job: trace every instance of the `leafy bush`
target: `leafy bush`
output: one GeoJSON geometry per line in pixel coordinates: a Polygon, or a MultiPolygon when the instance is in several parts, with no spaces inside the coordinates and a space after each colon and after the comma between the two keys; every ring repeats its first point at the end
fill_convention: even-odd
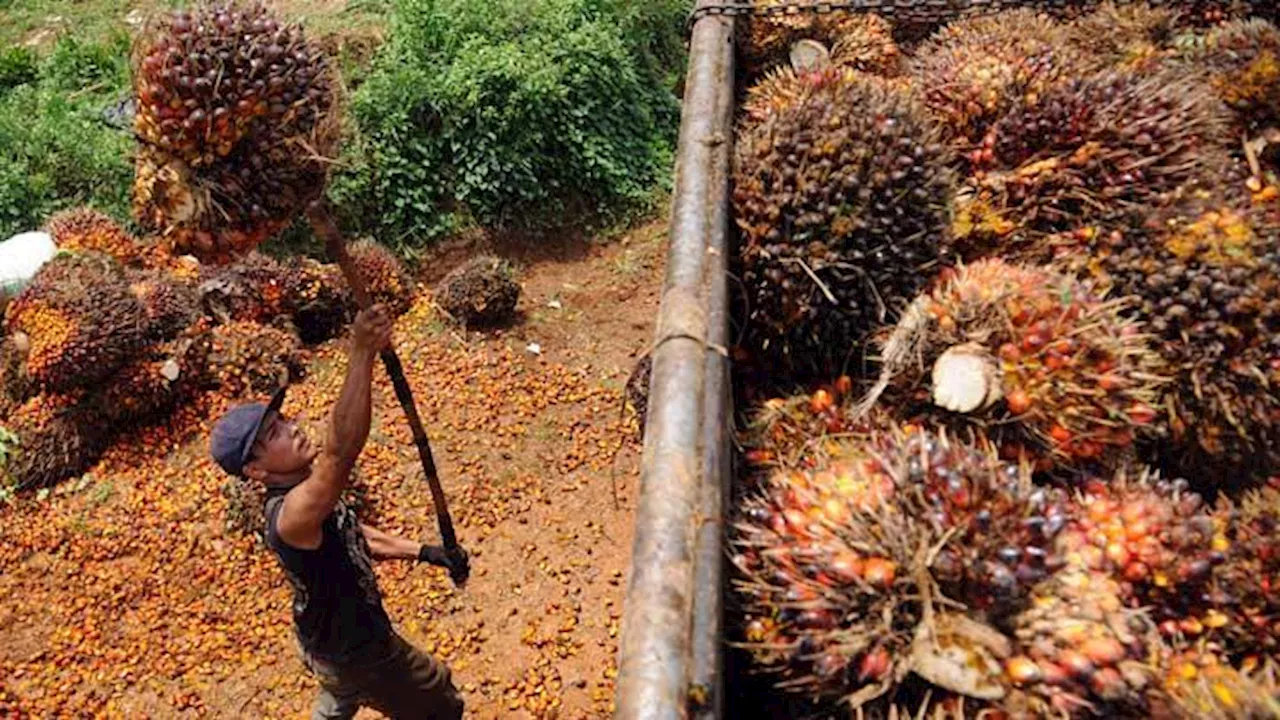
{"type": "Polygon", "coordinates": [[[389,40],[351,102],[358,133],[331,194],[347,222],[365,232],[378,232],[383,242],[412,246],[473,219],[485,224],[546,224],[572,210],[605,211],[647,198],[668,176],[679,112],[672,81],[682,61],[681,27],[687,3],[673,0],[639,3],[622,0],[396,0],[389,40]]]}
{"type": "Polygon", "coordinates": [[[30,59],[11,52],[0,56],[0,80],[0,238],[39,227],[52,212],[76,204],[91,204],[123,220],[128,217],[129,189],[132,177],[132,139],[128,131],[110,127],[103,121],[102,110],[117,100],[129,83],[127,37],[117,36],[104,43],[85,43],[69,38],[61,40],[49,55],[35,65],[34,77],[29,76],[30,59]],[[21,82],[15,82],[5,91],[3,77],[27,77],[21,82]],[[6,68],[20,68],[8,75],[6,68]]]}
{"type": "Polygon", "coordinates": [[[14,87],[32,82],[37,78],[38,68],[38,59],[34,51],[29,48],[15,46],[0,51],[0,94],[14,87]]]}

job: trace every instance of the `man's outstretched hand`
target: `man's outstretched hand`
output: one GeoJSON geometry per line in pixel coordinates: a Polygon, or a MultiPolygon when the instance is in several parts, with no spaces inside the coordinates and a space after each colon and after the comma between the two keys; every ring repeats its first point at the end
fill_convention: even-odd
{"type": "Polygon", "coordinates": [[[423,562],[448,569],[451,577],[456,585],[462,585],[469,576],[469,556],[465,549],[458,547],[455,552],[451,552],[445,547],[433,545],[422,545],[418,555],[419,562],[423,562]]]}
{"type": "Polygon", "coordinates": [[[352,325],[352,340],[356,349],[375,355],[390,347],[394,322],[390,314],[383,304],[375,304],[358,313],[352,325]]]}

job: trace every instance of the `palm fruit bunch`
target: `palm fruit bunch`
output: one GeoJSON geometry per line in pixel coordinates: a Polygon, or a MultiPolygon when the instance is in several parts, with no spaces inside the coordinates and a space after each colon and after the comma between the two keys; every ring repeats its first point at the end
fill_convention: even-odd
{"type": "Polygon", "coordinates": [[[1105,574],[1118,584],[1121,599],[1130,607],[1150,607],[1152,619],[1161,623],[1160,631],[1169,637],[1197,625],[1187,618],[1187,611],[1202,602],[1216,567],[1224,562],[1230,544],[1226,524],[1212,513],[1199,494],[1188,491],[1188,482],[1165,480],[1145,471],[1133,477],[1122,471],[1105,482],[1096,479],[1085,482],[1070,522],[1058,539],[1058,550],[1071,563],[1092,572],[1105,574]]]}
{"type": "Polygon", "coordinates": [[[236,321],[213,327],[209,348],[207,371],[210,380],[224,396],[235,398],[252,394],[259,395],[268,394],[304,376],[308,357],[297,336],[280,329],[248,321],[236,321]]]}
{"type": "Polygon", "coordinates": [[[1194,66],[1207,72],[1211,83],[1220,98],[1235,111],[1246,129],[1252,131],[1280,120],[1280,28],[1265,20],[1249,19],[1229,22],[1198,36],[1190,36],[1182,46],[1184,59],[1194,66]]]}
{"type": "MultiPolygon", "coordinates": [[[[814,40],[829,48],[831,61],[860,71],[889,74],[895,70],[899,61],[899,50],[893,39],[893,27],[879,15],[841,11],[819,12],[801,10],[794,12],[752,16],[745,32],[740,34],[741,65],[749,75],[758,75],[786,63],[791,46],[799,40],[814,40]]],[[[783,3],[778,0],[751,0],[758,11],[783,3]]],[[[811,4],[820,4],[815,0],[811,4]]]]}
{"type": "Polygon", "coordinates": [[[131,292],[124,270],[110,257],[100,253],[59,254],[43,266],[6,309],[5,326],[9,335],[21,339],[27,348],[24,361],[25,371],[33,382],[50,392],[92,385],[108,376],[119,367],[146,341],[146,322],[142,306],[131,292]]]}
{"type": "Polygon", "coordinates": [[[199,311],[199,300],[196,290],[186,282],[172,280],[169,275],[158,271],[147,270],[130,273],[130,289],[142,307],[147,322],[147,341],[152,342],[163,342],[173,338],[196,321],[199,311]]]}
{"type": "Polygon", "coordinates": [[[87,470],[97,459],[105,446],[106,430],[100,418],[91,411],[92,406],[82,402],[84,396],[82,390],[67,394],[40,394],[30,398],[0,420],[0,426],[17,438],[17,446],[0,468],[0,476],[6,485],[20,489],[50,486],[87,470]]]}
{"type": "Polygon", "coordinates": [[[842,79],[849,81],[857,71],[833,65],[812,69],[797,69],[788,65],[773,69],[748,88],[741,104],[742,117],[747,124],[757,123],[785,108],[796,103],[808,93],[821,86],[842,79]]]}
{"type": "Polygon", "coordinates": [[[1186,651],[1181,653],[1169,653],[1170,658],[1162,662],[1164,707],[1158,707],[1153,716],[1184,718],[1188,720],[1263,720],[1280,717],[1280,689],[1272,673],[1264,671],[1243,672],[1209,651],[1186,651]]]}
{"type": "Polygon", "coordinates": [[[1002,635],[981,621],[943,610],[944,596],[978,611],[1015,608],[1033,584],[1045,578],[1058,565],[1050,553],[1056,531],[1062,527],[1066,500],[1060,493],[1032,486],[1028,469],[999,462],[988,448],[971,447],[928,432],[892,428],[858,441],[841,443],[809,469],[777,469],[745,504],[733,538],[733,562],[741,575],[734,583],[744,610],[744,644],[763,667],[782,676],[779,686],[821,697],[841,697],[854,708],[891,692],[910,671],[940,687],[975,698],[1000,698],[1002,635]]]}
{"type": "Polygon", "coordinates": [[[454,269],[442,279],[434,295],[435,302],[445,313],[466,327],[498,324],[509,320],[513,317],[520,294],[520,286],[515,277],[515,270],[509,262],[493,256],[483,255],[474,258],[454,269]]]}
{"type": "Polygon", "coordinates": [[[292,307],[292,320],[303,342],[309,344],[314,344],[336,337],[352,318],[355,304],[348,285],[338,265],[320,263],[310,258],[292,258],[287,263],[283,278],[286,293],[292,307]]]}
{"type": "Polygon", "coordinates": [[[294,299],[290,296],[285,267],[278,261],[262,253],[252,251],[226,265],[208,267],[199,286],[200,304],[206,315],[220,322],[242,321],[268,323],[287,314],[294,299]]]}
{"type": "Polygon", "coordinates": [[[766,469],[782,466],[812,466],[817,455],[834,451],[835,447],[827,442],[838,443],[843,436],[863,436],[893,424],[887,414],[873,412],[859,415],[854,407],[853,380],[848,376],[842,376],[831,384],[820,387],[809,393],[801,393],[786,397],[773,397],[762,403],[739,440],[744,449],[748,467],[766,469]]]}
{"type": "Polygon", "coordinates": [[[1140,298],[1139,316],[1159,340],[1157,346],[1176,381],[1161,412],[1169,417],[1173,440],[1158,448],[1162,465],[1185,477],[1247,481],[1268,475],[1280,464],[1280,399],[1273,389],[1280,378],[1280,264],[1280,222],[1270,213],[1216,191],[1188,194],[1182,201],[1152,213],[1142,227],[1099,233],[1083,245],[1075,257],[1115,286],[1115,292],[1140,298]]]}
{"type": "Polygon", "coordinates": [[[78,207],[53,214],[46,222],[45,228],[60,250],[73,251],[91,251],[104,253],[123,265],[131,265],[141,261],[142,249],[136,240],[113,219],[100,211],[87,207],[78,207]]]}
{"type": "Polygon", "coordinates": [[[149,421],[162,416],[202,386],[209,352],[210,333],[202,327],[194,327],[174,338],[144,349],[105,383],[96,396],[96,403],[107,422],[118,424],[132,424],[149,421]]]}
{"type": "Polygon", "coordinates": [[[1135,70],[1156,68],[1165,58],[1178,30],[1179,12],[1169,7],[1151,5],[1145,2],[1129,2],[1119,3],[1107,1],[1065,27],[1066,36],[1081,52],[1097,59],[1100,66],[1116,66],[1135,70]]]}
{"type": "Polygon", "coordinates": [[[414,280],[405,266],[390,250],[374,241],[365,239],[351,244],[348,249],[353,264],[362,279],[373,302],[384,304],[396,317],[407,312],[412,302],[414,291],[414,280]]]}
{"type": "Polygon", "coordinates": [[[37,389],[27,373],[24,360],[25,356],[25,346],[29,341],[24,338],[20,341],[10,337],[2,337],[0,341],[0,418],[7,416],[11,411],[34,394],[37,389]]]}
{"type": "Polygon", "coordinates": [[[1010,692],[1003,706],[1014,717],[1134,717],[1146,715],[1151,693],[1160,683],[1152,664],[1160,643],[1151,622],[1139,611],[1124,605],[1120,584],[1107,574],[1070,565],[1034,588],[1029,607],[1014,619],[1015,653],[1005,661],[1004,670],[1010,692]]]}
{"type": "Polygon", "coordinates": [[[1008,111],[1020,103],[1032,104],[1062,81],[1078,73],[1087,63],[1077,47],[1067,42],[1062,27],[1049,16],[1031,9],[1018,9],[991,16],[978,16],[959,20],[942,28],[923,44],[909,63],[911,75],[923,89],[926,106],[940,121],[947,137],[962,153],[982,155],[981,143],[989,127],[1008,111]]]}
{"type": "Polygon", "coordinates": [[[642,439],[647,418],[647,411],[653,360],[651,353],[645,353],[634,366],[625,386],[625,403],[631,407],[636,416],[638,436],[642,439]]]}
{"type": "Polygon", "coordinates": [[[203,2],[191,10],[169,13],[144,31],[135,53],[136,134],[140,142],[134,191],[134,212],[141,224],[155,229],[178,250],[222,262],[253,248],[283,228],[324,188],[326,154],[330,153],[336,137],[334,78],[324,54],[305,38],[299,26],[281,23],[261,2],[203,2]]]}
{"type": "Polygon", "coordinates": [[[944,254],[948,239],[948,210],[953,188],[948,153],[932,121],[912,95],[876,79],[855,77],[825,84],[742,133],[735,147],[732,200],[742,238],[739,253],[744,290],[750,309],[748,343],[763,364],[802,374],[813,370],[831,377],[865,334],[889,320],[894,309],[914,296],[930,278],[944,254]]]}
{"type": "MultiPolygon", "coordinates": [[[[1230,547],[1222,564],[1215,567],[1207,600],[1197,624],[1189,623],[1189,630],[1203,629],[1232,656],[1253,662],[1280,654],[1280,539],[1276,536],[1280,527],[1280,490],[1274,484],[1248,491],[1237,501],[1221,498],[1217,520],[1228,528],[1230,547]]],[[[1194,639],[1199,633],[1186,632],[1194,639]]]]}
{"type": "Polygon", "coordinates": [[[1074,231],[1094,223],[1110,223],[1111,227],[1137,222],[1190,181],[1205,181],[1221,173],[1230,165],[1223,134],[1229,122],[1228,111],[1197,77],[1169,70],[1153,72],[1107,70],[1056,85],[1034,103],[1024,103],[995,123],[974,161],[980,171],[966,189],[956,215],[967,220],[956,234],[968,246],[995,250],[1042,261],[1050,248],[1042,239],[1057,233],[1074,231]],[[1003,229],[1007,237],[982,237],[983,229],[1003,229]]]}
{"type": "Polygon", "coordinates": [[[1141,435],[1154,435],[1162,387],[1160,357],[1140,325],[1126,315],[1133,308],[1123,301],[1112,301],[1097,286],[1046,266],[1019,265],[992,258],[945,272],[934,289],[915,300],[882,344],[882,376],[863,406],[876,401],[882,390],[890,389],[891,406],[909,409],[932,405],[932,411],[954,425],[960,420],[990,426],[1007,454],[1029,453],[1066,464],[1117,459],[1141,435]]]}

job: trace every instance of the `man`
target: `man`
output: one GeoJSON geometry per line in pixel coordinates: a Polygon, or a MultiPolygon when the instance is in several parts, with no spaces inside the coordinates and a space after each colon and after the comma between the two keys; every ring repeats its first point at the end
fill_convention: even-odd
{"type": "Polygon", "coordinates": [[[391,344],[392,322],[383,306],[376,305],[357,316],[352,327],[347,375],[331,417],[324,448],[315,450],[306,434],[279,412],[284,396],[283,388],[266,404],[243,405],[230,410],[213,428],[211,454],[227,473],[265,484],[266,539],[292,584],[295,631],[307,666],[317,675],[323,688],[313,710],[313,719],[351,718],[360,706],[369,706],[393,718],[461,718],[464,706],[445,666],[409,644],[392,630],[369,558],[415,560],[450,568],[450,560],[441,547],[422,545],[360,524],[351,510],[339,500],[369,434],[371,419],[371,380],[378,354],[391,344]]]}

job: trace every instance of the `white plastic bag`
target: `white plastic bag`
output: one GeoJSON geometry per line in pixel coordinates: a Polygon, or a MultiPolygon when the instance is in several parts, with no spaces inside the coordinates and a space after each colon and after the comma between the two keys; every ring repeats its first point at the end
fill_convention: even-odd
{"type": "Polygon", "coordinates": [[[51,259],[56,253],[57,249],[51,236],[44,232],[27,232],[12,237],[0,243],[0,296],[14,296],[24,288],[44,263],[51,259]]]}

